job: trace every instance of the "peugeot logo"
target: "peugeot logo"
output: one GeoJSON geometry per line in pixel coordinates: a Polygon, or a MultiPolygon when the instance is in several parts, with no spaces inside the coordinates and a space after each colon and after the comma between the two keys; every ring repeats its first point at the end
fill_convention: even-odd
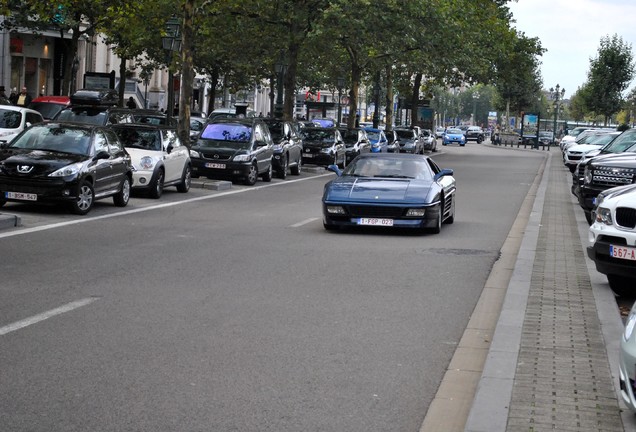
{"type": "Polygon", "coordinates": [[[33,166],[25,165],[19,165],[17,166],[17,170],[19,173],[23,173],[25,174],[30,172],[33,170],[33,166]]]}

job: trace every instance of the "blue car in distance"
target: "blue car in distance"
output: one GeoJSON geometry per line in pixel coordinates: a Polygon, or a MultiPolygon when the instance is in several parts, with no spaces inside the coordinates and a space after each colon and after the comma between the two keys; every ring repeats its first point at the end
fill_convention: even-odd
{"type": "Polygon", "coordinates": [[[445,132],[442,139],[442,145],[446,146],[453,143],[457,143],[461,146],[465,146],[466,142],[466,138],[463,131],[458,128],[448,128],[445,132]]]}
{"type": "Polygon", "coordinates": [[[383,130],[371,127],[366,127],[365,130],[367,134],[371,148],[371,153],[388,153],[388,140],[383,130]]]}

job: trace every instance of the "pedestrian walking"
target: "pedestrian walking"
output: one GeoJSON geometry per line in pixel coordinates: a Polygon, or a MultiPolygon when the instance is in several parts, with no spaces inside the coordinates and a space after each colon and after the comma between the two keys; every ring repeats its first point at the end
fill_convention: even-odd
{"type": "Polygon", "coordinates": [[[137,107],[136,103],[133,98],[134,97],[130,96],[126,104],[126,106],[130,109],[136,109],[137,107]]]}

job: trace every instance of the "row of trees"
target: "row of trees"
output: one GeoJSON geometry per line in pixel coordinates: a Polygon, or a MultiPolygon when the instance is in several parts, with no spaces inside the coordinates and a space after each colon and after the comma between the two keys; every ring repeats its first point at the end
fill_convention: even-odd
{"type": "MultiPolygon", "coordinates": [[[[129,59],[146,71],[159,67],[168,67],[182,74],[180,125],[188,126],[193,71],[208,75],[211,83],[221,83],[235,91],[275,77],[275,64],[282,51],[287,65],[284,76],[284,116],[291,117],[294,108],[296,91],[302,87],[336,89],[338,78],[345,77],[349,100],[349,112],[357,112],[359,85],[372,86],[382,80],[388,102],[393,100],[395,91],[410,101],[414,111],[420,97],[430,98],[437,89],[482,83],[494,87],[499,110],[509,107],[511,112],[522,111],[535,101],[541,89],[538,59],[544,51],[536,38],[529,38],[512,27],[512,16],[504,0],[154,0],[8,0],[0,12],[8,17],[5,25],[38,30],[54,27],[62,33],[71,33],[65,76],[69,76],[78,40],[83,35],[101,34],[124,61],[121,76],[126,74],[125,65],[129,59]],[[182,23],[182,54],[170,63],[161,48],[161,36],[165,34],[165,22],[175,15],[182,23]]],[[[387,103],[387,124],[392,122],[391,103],[387,103]]],[[[349,122],[352,127],[355,117],[350,115],[349,122]]]]}

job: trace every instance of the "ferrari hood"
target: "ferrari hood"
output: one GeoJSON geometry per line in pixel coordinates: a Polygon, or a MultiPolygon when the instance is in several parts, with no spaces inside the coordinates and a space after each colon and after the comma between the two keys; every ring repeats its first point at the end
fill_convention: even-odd
{"type": "Polygon", "coordinates": [[[337,201],[372,202],[384,202],[395,203],[408,201],[409,202],[424,202],[431,187],[431,183],[412,179],[360,178],[351,178],[346,177],[336,179],[332,183],[328,193],[327,199],[337,201]]]}

